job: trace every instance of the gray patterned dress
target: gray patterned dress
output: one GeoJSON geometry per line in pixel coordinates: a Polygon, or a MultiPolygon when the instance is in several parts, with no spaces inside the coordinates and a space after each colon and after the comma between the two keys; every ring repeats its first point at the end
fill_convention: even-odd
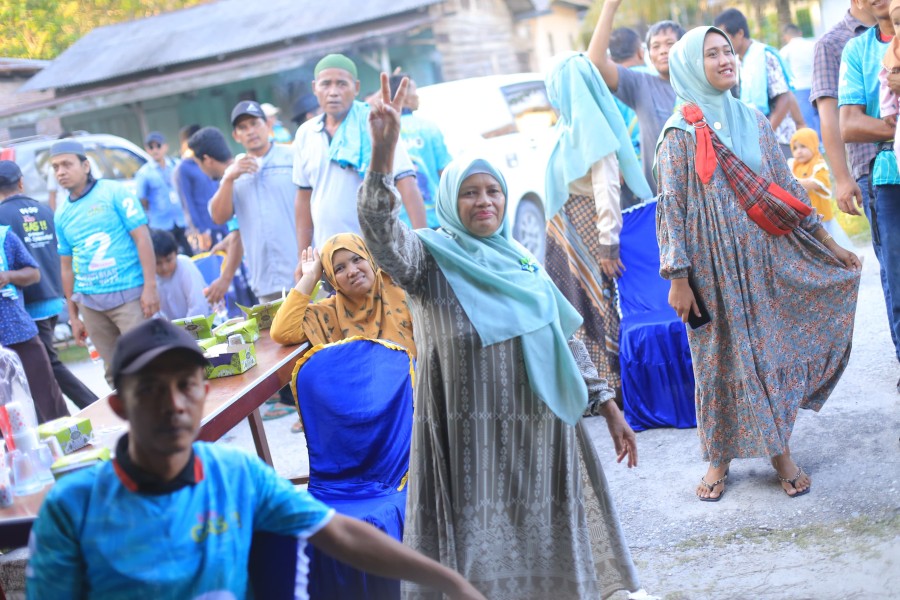
{"type": "MultiPolygon", "coordinates": [[[[583,599],[606,598],[618,590],[637,590],[637,577],[596,452],[582,425],[568,427],[531,391],[518,338],[484,347],[443,273],[417,236],[398,220],[399,197],[389,177],[368,173],[359,192],[359,218],[363,236],[377,263],[408,293],[417,348],[416,398],[404,543],[460,573],[492,600],[583,599]]],[[[569,340],[587,385],[592,403],[606,401],[613,395],[606,382],[598,377],[581,341],[569,340]]],[[[404,598],[439,599],[441,595],[424,587],[404,583],[404,598]]]]}

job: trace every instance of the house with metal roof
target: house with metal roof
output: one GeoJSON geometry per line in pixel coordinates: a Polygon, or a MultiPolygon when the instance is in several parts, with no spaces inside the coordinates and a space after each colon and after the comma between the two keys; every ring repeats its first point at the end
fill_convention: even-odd
{"type": "Polygon", "coordinates": [[[26,128],[48,118],[59,119],[63,129],[113,133],[140,143],[149,130],[164,131],[174,148],[178,129],[189,122],[229,129],[228,116],[234,103],[248,98],[280,106],[287,126],[293,101],[309,91],[313,67],[320,57],[331,52],[344,52],[358,63],[363,95],[377,89],[378,73],[400,67],[423,85],[458,78],[533,70],[541,64],[535,51],[534,33],[541,23],[540,35],[555,52],[574,48],[581,17],[591,1],[507,0],[270,0],[263,2],[220,0],[152,17],[100,27],[84,36],[29,80],[18,93],[52,92],[51,96],[0,109],[0,126],[26,128]]]}

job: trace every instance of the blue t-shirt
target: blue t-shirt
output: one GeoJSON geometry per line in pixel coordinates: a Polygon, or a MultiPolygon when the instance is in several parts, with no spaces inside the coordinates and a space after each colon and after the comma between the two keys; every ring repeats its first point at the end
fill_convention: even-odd
{"type": "MultiPolygon", "coordinates": [[[[4,346],[25,342],[37,335],[38,331],[34,322],[25,309],[23,295],[21,289],[9,284],[0,290],[0,343],[4,346]]],[[[0,270],[4,271],[21,269],[27,267],[38,268],[38,264],[30,254],[21,239],[7,226],[0,226],[0,250],[3,254],[0,258],[0,270]]]]}
{"type": "Polygon", "coordinates": [[[212,231],[220,232],[224,236],[225,228],[214,223],[208,211],[208,202],[218,190],[219,183],[206,175],[194,159],[185,157],[176,168],[175,177],[178,191],[182,201],[189,213],[194,226],[199,232],[212,231]]]}
{"type": "Polygon", "coordinates": [[[245,598],[248,584],[248,560],[253,532],[262,531],[308,538],[326,525],[335,513],[304,490],[299,490],[256,457],[231,447],[197,442],[193,448],[203,467],[200,480],[168,494],[150,495],[128,490],[110,461],[63,477],[48,493],[32,530],[26,588],[27,598],[158,599],[189,600],[209,593],[211,598],[245,598]]]}
{"type": "Polygon", "coordinates": [[[176,190],[174,176],[176,162],[169,157],[165,158],[165,167],[161,167],[154,161],[150,161],[141,166],[135,177],[138,197],[148,203],[148,215],[150,227],[169,230],[176,226],[184,228],[185,224],[184,214],[179,196],[176,190]]]}
{"type": "Polygon", "coordinates": [[[436,197],[440,178],[440,172],[449,164],[452,159],[446,147],[443,135],[437,125],[430,121],[419,117],[412,113],[404,113],[401,118],[401,137],[405,144],[407,152],[419,171],[424,173],[427,178],[427,185],[430,193],[427,198],[423,192],[423,197],[426,201],[426,214],[429,228],[438,226],[433,201],[436,197]]]}
{"type": "Polygon", "coordinates": [[[130,232],[147,223],[147,218],[140,203],[124,185],[110,180],[98,180],[88,194],[74,201],[68,199],[60,203],[54,217],[57,233],[59,255],[72,257],[75,281],[74,292],[87,295],[111,293],[135,288],[143,285],[143,274],[136,247],[130,232]]]}
{"type": "MultiPolygon", "coordinates": [[[[879,96],[880,84],[878,76],[883,58],[889,43],[881,41],[879,28],[876,26],[849,40],[843,50],[839,74],[838,101],[839,106],[850,105],[863,105],[868,116],[880,119],[880,107],[879,96]]],[[[895,155],[891,148],[877,153],[872,173],[872,181],[873,185],[900,184],[900,176],[895,155]]]]}

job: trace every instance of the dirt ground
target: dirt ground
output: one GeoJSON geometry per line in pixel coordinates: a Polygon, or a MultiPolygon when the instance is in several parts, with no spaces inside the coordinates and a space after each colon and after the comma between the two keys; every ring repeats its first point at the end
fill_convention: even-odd
{"type": "Polygon", "coordinates": [[[701,503],[693,496],[696,484],[705,472],[695,430],[656,429],[638,433],[639,466],[631,471],[615,463],[605,424],[594,417],[588,423],[602,458],[643,587],[649,594],[666,600],[741,599],[830,600],[900,598],[900,397],[896,386],[900,371],[891,343],[876,262],[870,249],[859,249],[865,259],[850,363],[836,390],[820,413],[801,412],[791,442],[793,456],[813,478],[811,493],[794,499],[785,495],[766,458],[732,461],[725,497],[718,503],[701,503]]]}

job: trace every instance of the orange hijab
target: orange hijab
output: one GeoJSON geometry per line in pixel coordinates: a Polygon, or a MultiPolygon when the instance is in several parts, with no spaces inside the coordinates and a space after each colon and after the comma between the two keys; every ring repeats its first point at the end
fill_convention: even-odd
{"type": "Polygon", "coordinates": [[[392,282],[391,278],[378,267],[362,238],[355,234],[346,233],[333,236],[326,241],[321,251],[323,270],[328,281],[337,292],[334,296],[308,306],[303,319],[302,327],[310,342],[315,345],[335,342],[353,336],[384,339],[404,345],[415,358],[416,350],[413,338],[412,319],[407,306],[405,292],[392,282]],[[375,282],[362,302],[356,302],[339,290],[334,277],[333,256],[339,249],[345,249],[367,260],[375,275],[375,282]]]}
{"type": "MultiPolygon", "coordinates": [[[[882,63],[884,67],[889,73],[894,69],[900,67],[900,41],[897,34],[900,32],[896,32],[885,53],[882,63]]],[[[900,9],[900,0],[892,0],[889,6],[889,15],[894,12],[894,10],[900,9]]]]}
{"type": "MultiPolygon", "coordinates": [[[[819,151],[819,140],[818,136],[814,130],[810,128],[801,128],[796,131],[791,138],[790,143],[792,151],[796,143],[800,143],[812,152],[812,157],[807,163],[798,163],[795,159],[792,163],[792,171],[795,177],[799,179],[804,179],[812,177],[816,168],[820,163],[824,163],[824,159],[819,151]]],[[[899,4],[900,0],[893,0],[899,4]]]]}

